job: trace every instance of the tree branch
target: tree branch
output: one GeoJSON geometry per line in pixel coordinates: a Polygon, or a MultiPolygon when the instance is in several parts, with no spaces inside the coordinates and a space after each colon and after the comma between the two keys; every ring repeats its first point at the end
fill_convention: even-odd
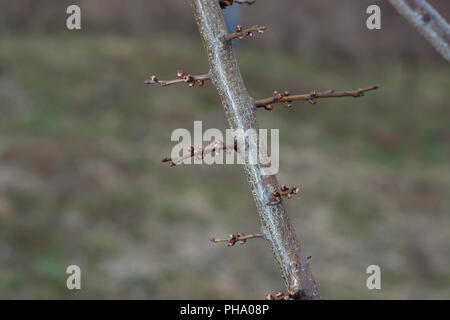
{"type": "Polygon", "coordinates": [[[411,23],[431,44],[447,61],[450,61],[450,27],[446,20],[430,5],[424,0],[389,0],[399,13],[411,23]]]}
{"type": "Polygon", "coordinates": [[[210,154],[214,152],[227,151],[225,152],[237,151],[237,141],[235,140],[234,144],[225,144],[221,141],[216,141],[214,145],[203,148],[198,148],[197,150],[192,146],[188,147],[188,151],[190,153],[180,157],[176,158],[163,158],[160,162],[168,162],[171,167],[175,166],[181,163],[185,160],[193,157],[197,157],[203,159],[205,155],[210,154]]]}
{"type": "Polygon", "coordinates": [[[236,38],[240,40],[244,40],[246,36],[250,37],[254,37],[256,32],[260,34],[263,34],[267,29],[267,27],[263,26],[259,26],[257,25],[253,27],[243,30],[242,26],[238,25],[237,27],[236,25],[236,32],[232,34],[229,34],[226,38],[227,41],[230,41],[236,38]]]}
{"type": "MultiPolygon", "coordinates": [[[[311,271],[309,261],[303,252],[282,201],[271,207],[268,203],[279,186],[275,175],[264,175],[260,164],[253,164],[248,157],[244,157],[244,167],[258,211],[262,225],[262,232],[272,249],[288,291],[292,289],[306,299],[319,299],[320,295],[311,271]]],[[[203,43],[207,52],[211,73],[211,79],[217,89],[225,110],[226,116],[231,129],[242,129],[244,132],[249,129],[255,129],[258,133],[258,127],[256,119],[254,102],[247,92],[236,60],[233,51],[231,41],[226,41],[227,34],[225,25],[219,5],[218,0],[190,0],[190,1],[203,43]]]]}
{"type": "Polygon", "coordinates": [[[350,91],[345,91],[337,92],[333,90],[329,90],[324,92],[319,92],[316,90],[311,91],[309,94],[296,95],[292,95],[288,92],[280,93],[277,91],[275,91],[272,97],[267,98],[255,101],[255,106],[258,108],[264,107],[267,110],[272,110],[273,108],[272,104],[277,103],[285,103],[288,108],[291,107],[291,101],[297,101],[302,100],[307,101],[312,104],[316,104],[316,99],[321,98],[353,97],[357,98],[363,96],[365,92],[376,90],[380,86],[376,85],[367,88],[350,91]]]}
{"type": "Polygon", "coordinates": [[[256,233],[248,235],[245,235],[245,234],[241,232],[237,232],[236,234],[232,234],[228,237],[230,238],[220,239],[212,237],[209,237],[209,240],[214,243],[218,243],[225,242],[227,246],[233,246],[238,242],[241,244],[245,244],[247,240],[251,239],[260,238],[264,238],[264,235],[261,233],[256,233]]]}
{"type": "Polygon", "coordinates": [[[162,86],[166,86],[174,84],[183,83],[187,83],[189,87],[194,87],[196,83],[200,86],[204,86],[204,81],[209,80],[210,78],[209,74],[197,75],[186,74],[184,71],[178,69],[177,74],[178,79],[170,80],[159,80],[156,75],[152,75],[149,77],[151,78],[144,81],[145,84],[159,84],[162,86]]]}

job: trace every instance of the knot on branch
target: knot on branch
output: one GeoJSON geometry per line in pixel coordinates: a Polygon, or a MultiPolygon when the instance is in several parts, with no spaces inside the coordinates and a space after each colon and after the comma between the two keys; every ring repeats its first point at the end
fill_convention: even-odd
{"type": "Polygon", "coordinates": [[[251,38],[255,36],[256,34],[257,33],[262,34],[267,30],[267,26],[260,26],[256,25],[253,27],[247,29],[243,29],[242,25],[237,25],[235,30],[237,31],[233,34],[229,34],[226,38],[227,41],[230,41],[236,38],[240,40],[244,40],[246,36],[251,38]]]}
{"type": "Polygon", "coordinates": [[[301,291],[296,291],[295,289],[291,289],[288,294],[284,294],[282,291],[278,291],[274,297],[272,294],[268,294],[265,296],[265,300],[299,300],[301,299],[303,295],[301,291]]]}
{"type": "Polygon", "coordinates": [[[177,79],[171,80],[159,80],[157,76],[155,75],[151,75],[150,78],[144,81],[145,84],[159,84],[162,86],[166,86],[179,83],[185,83],[190,87],[194,87],[196,83],[200,87],[204,85],[205,81],[210,79],[210,78],[209,74],[197,75],[193,75],[185,73],[183,70],[178,70],[177,73],[177,79]]]}
{"type": "Polygon", "coordinates": [[[226,242],[226,246],[231,247],[229,246],[233,246],[238,242],[242,245],[246,243],[247,240],[257,238],[263,238],[263,235],[260,233],[258,233],[247,235],[241,232],[237,232],[236,234],[231,234],[228,238],[224,239],[218,239],[213,237],[209,237],[209,240],[214,243],[217,243],[226,242]]]}
{"type": "Polygon", "coordinates": [[[256,0],[219,0],[219,4],[222,9],[224,9],[229,6],[230,6],[234,3],[242,4],[246,4],[250,5],[254,4],[256,0]]]}
{"type": "Polygon", "coordinates": [[[297,186],[294,185],[291,189],[290,187],[283,184],[280,188],[280,191],[276,191],[278,190],[273,191],[273,201],[269,202],[268,205],[274,205],[280,203],[282,198],[291,199],[293,195],[297,194],[301,191],[300,190],[297,186]]]}

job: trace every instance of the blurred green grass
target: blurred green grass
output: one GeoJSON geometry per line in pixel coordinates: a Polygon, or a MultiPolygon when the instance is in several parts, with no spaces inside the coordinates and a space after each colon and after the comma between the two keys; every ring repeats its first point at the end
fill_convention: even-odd
{"type": "MultiPolygon", "coordinates": [[[[200,40],[167,35],[159,38],[84,35],[58,36],[29,35],[2,38],[0,48],[0,298],[259,298],[283,288],[270,251],[262,241],[231,249],[213,245],[207,241],[209,235],[222,236],[236,231],[251,232],[259,230],[259,221],[242,170],[237,166],[181,166],[169,169],[158,161],[171,151],[170,133],[177,128],[192,128],[194,120],[203,120],[203,128],[226,128],[226,121],[214,88],[209,84],[199,90],[182,87],[157,88],[144,86],[143,81],[151,72],[170,79],[178,68],[197,74],[208,70],[200,40]],[[75,263],[82,268],[82,291],[73,293],[65,288],[65,267],[75,263]]],[[[261,128],[280,128],[281,156],[280,183],[301,185],[301,198],[287,202],[287,206],[307,253],[313,255],[312,268],[324,296],[328,298],[450,298],[449,228],[450,152],[449,68],[445,62],[414,61],[369,61],[365,65],[343,62],[328,55],[299,57],[279,52],[262,52],[242,46],[237,54],[248,89],[254,97],[270,96],[274,89],[302,93],[317,88],[343,90],[379,84],[382,88],[359,99],[341,99],[321,101],[315,106],[297,102],[291,110],[280,107],[271,112],[257,112],[261,128]],[[365,289],[366,266],[377,263],[382,268],[383,290],[375,292],[365,289]]]]}

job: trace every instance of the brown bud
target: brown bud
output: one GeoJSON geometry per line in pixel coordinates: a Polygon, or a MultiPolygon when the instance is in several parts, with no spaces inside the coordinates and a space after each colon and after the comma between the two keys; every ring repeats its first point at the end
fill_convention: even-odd
{"type": "Polygon", "coordinates": [[[189,74],[188,74],[184,76],[183,79],[184,81],[189,83],[193,81],[193,77],[189,74]]]}
{"type": "Polygon", "coordinates": [[[283,95],[278,92],[279,91],[274,91],[273,95],[273,99],[275,100],[279,100],[283,98],[283,95]]]}
{"type": "Polygon", "coordinates": [[[286,97],[290,95],[290,92],[289,91],[285,91],[284,93],[284,97],[285,95],[286,97]]]}
{"type": "Polygon", "coordinates": [[[274,300],[274,296],[270,294],[268,294],[265,296],[265,300],[274,300]]]}
{"type": "Polygon", "coordinates": [[[204,80],[197,80],[198,85],[201,87],[204,85],[204,80]]]}
{"type": "Polygon", "coordinates": [[[278,291],[275,296],[276,299],[279,300],[283,299],[284,297],[284,293],[280,291],[278,291]]]}
{"type": "Polygon", "coordinates": [[[228,246],[234,246],[236,243],[236,236],[233,234],[231,234],[229,239],[226,244],[228,246]]]}
{"type": "Polygon", "coordinates": [[[237,232],[237,237],[239,241],[241,245],[245,244],[246,243],[246,239],[242,240],[239,239],[240,238],[244,237],[245,235],[245,234],[241,232],[237,232]]]}
{"type": "Polygon", "coordinates": [[[181,79],[184,78],[185,74],[183,70],[182,71],[181,69],[177,71],[177,77],[181,79]]]}
{"type": "Polygon", "coordinates": [[[318,103],[317,102],[315,99],[311,98],[308,100],[309,103],[314,105],[318,103]]]}
{"type": "Polygon", "coordinates": [[[235,31],[236,29],[236,33],[242,32],[243,30],[243,29],[242,25],[237,25],[235,31]]]}
{"type": "Polygon", "coordinates": [[[264,107],[266,110],[271,111],[273,110],[273,107],[270,103],[269,105],[265,105],[264,107]]]}
{"type": "Polygon", "coordinates": [[[150,78],[152,82],[158,82],[158,78],[154,75],[150,75],[152,76],[150,78]]]}

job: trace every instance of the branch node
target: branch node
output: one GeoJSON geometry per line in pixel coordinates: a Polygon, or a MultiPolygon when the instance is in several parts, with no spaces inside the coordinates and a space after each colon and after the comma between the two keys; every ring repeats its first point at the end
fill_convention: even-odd
{"type": "Polygon", "coordinates": [[[245,235],[245,234],[241,232],[237,232],[236,234],[231,234],[228,238],[222,239],[218,239],[213,237],[209,237],[209,240],[214,243],[217,243],[226,242],[226,246],[231,247],[229,246],[233,246],[238,242],[242,245],[246,243],[247,240],[257,238],[263,238],[263,234],[259,233],[249,234],[251,235],[245,235]]]}
{"type": "Polygon", "coordinates": [[[300,190],[297,186],[294,185],[291,189],[290,187],[283,184],[280,188],[280,191],[275,190],[274,192],[273,190],[273,201],[269,202],[268,205],[275,205],[281,202],[282,198],[291,199],[293,195],[297,194],[301,191],[300,190]]]}

